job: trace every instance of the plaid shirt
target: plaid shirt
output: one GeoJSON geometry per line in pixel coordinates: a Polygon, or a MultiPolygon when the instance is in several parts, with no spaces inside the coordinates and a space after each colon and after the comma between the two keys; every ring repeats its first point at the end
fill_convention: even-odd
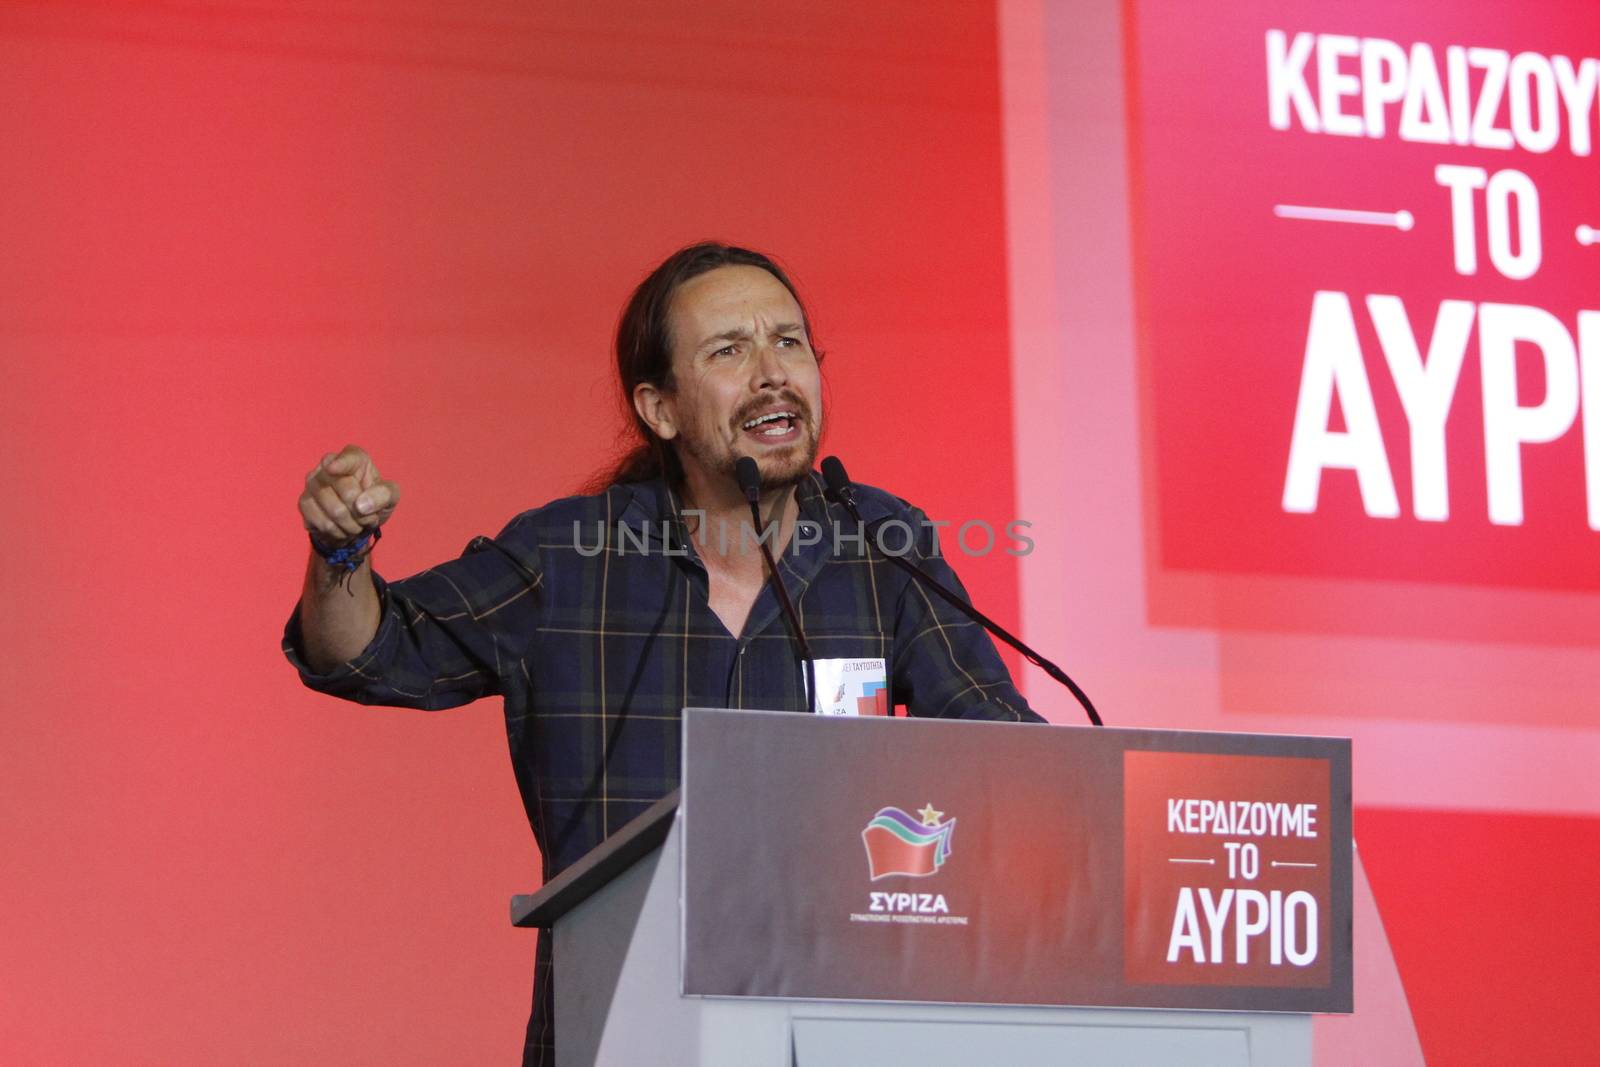
{"type": "MultiPolygon", "coordinates": [[[[383,606],[378,632],[360,656],[324,675],[312,674],[299,655],[298,613],[289,620],[283,647],[308,687],[363,703],[440,710],[492,695],[502,695],[514,770],[548,880],[678,785],[682,706],[800,710],[804,683],[795,646],[770,586],[761,589],[740,636],[730,634],[708,603],[708,573],[696,553],[674,493],[659,481],[613,486],[601,495],[563,499],[516,517],[496,539],[475,538],[460,558],[389,585],[375,576],[383,606]]],[[[913,715],[1039,721],[1014,686],[987,633],[866,549],[847,514],[825,502],[815,473],[796,488],[802,522],[778,563],[815,658],[884,658],[893,702],[913,715]]],[[[901,520],[883,531],[881,543],[894,551],[909,540],[911,556],[947,585],[961,588],[922,513],[882,490],[859,486],[858,502],[866,522],[901,520]]],[[[526,1064],[553,1063],[549,938],[540,934],[526,1064]]]]}

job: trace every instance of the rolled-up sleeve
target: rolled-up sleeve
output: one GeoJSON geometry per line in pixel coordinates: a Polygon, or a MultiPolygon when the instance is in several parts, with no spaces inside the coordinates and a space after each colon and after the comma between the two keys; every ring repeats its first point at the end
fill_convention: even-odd
{"type": "Polygon", "coordinates": [[[312,671],[304,659],[298,605],[285,626],[282,648],[304,684],[313,689],[359,703],[436,710],[454,707],[504,691],[504,679],[529,653],[539,631],[543,580],[537,541],[523,515],[512,521],[496,539],[475,538],[459,558],[392,584],[373,574],[381,604],[380,624],[371,642],[359,655],[323,674],[312,671]]]}

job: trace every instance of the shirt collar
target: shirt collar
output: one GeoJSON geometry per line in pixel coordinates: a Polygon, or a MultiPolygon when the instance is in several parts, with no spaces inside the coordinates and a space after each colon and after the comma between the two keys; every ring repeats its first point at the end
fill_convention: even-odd
{"type": "MultiPolygon", "coordinates": [[[[651,544],[676,551],[686,547],[690,553],[695,555],[689,530],[684,519],[680,494],[660,478],[615,487],[628,495],[619,501],[618,521],[635,529],[651,544]]],[[[820,524],[827,530],[834,521],[853,529],[853,522],[842,508],[826,501],[822,475],[813,469],[797,484],[795,496],[799,510],[798,518],[820,524]]],[[[864,519],[871,522],[888,514],[887,508],[872,496],[857,501],[864,519]]]]}

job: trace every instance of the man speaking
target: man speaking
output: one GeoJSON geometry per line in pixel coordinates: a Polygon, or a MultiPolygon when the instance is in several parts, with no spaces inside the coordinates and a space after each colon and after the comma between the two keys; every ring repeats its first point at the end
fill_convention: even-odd
{"type": "MultiPolygon", "coordinates": [[[[355,445],[325,456],[308,475],[298,508],[313,545],[300,602],[285,632],[284,651],[312,688],[358,702],[439,710],[495,694],[503,697],[513,767],[548,881],[678,784],[680,710],[686,706],[827,711],[826,664],[877,660],[889,704],[904,704],[912,715],[1042,722],[1018,693],[986,632],[889,565],[844,511],[826,501],[814,466],[823,425],[820,365],[801,300],[784,272],[765,255],[726,245],[699,244],[673,254],[636,289],[623,314],[615,340],[619,383],[638,438],[635,449],[587,495],[560,500],[516,516],[495,539],[476,538],[461,557],[390,585],[372,571],[372,550],[399,501],[398,487],[355,445]],[[780,577],[801,621],[817,682],[809,687],[774,578],[780,577]],[[753,458],[759,471],[759,531],[735,471],[741,457],[753,458]],[[772,576],[758,543],[763,538],[777,566],[772,576]]],[[[888,493],[857,485],[856,501],[869,528],[890,522],[912,534],[891,543],[947,585],[958,587],[924,514],[888,493]]],[[[524,1064],[554,1063],[551,940],[541,932],[524,1064]]]]}

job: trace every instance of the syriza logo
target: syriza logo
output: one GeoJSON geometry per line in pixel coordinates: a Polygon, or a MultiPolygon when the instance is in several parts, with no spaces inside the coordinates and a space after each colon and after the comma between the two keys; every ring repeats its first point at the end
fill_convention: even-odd
{"type": "MultiPolygon", "coordinates": [[[[875,813],[860,834],[867,853],[869,880],[873,882],[892,877],[922,878],[937,874],[949,858],[956,820],[935,809],[930,802],[913,815],[897,807],[883,807],[875,813]]],[[[851,922],[968,924],[967,916],[953,916],[943,893],[871,891],[867,912],[850,914],[851,922]]]]}

